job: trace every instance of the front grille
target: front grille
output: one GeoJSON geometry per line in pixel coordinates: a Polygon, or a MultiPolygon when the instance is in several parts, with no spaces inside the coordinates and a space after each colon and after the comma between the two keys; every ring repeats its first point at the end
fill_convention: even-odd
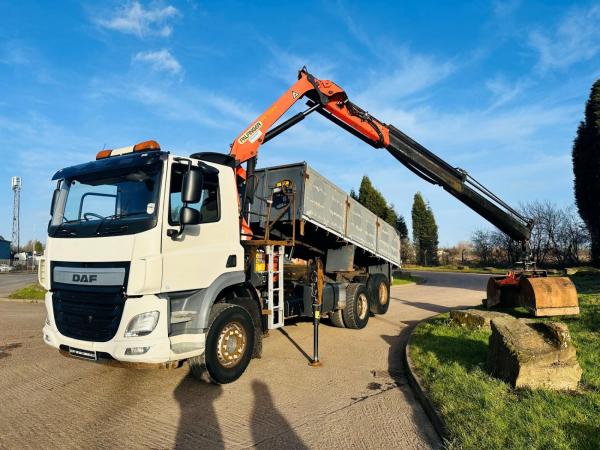
{"type": "Polygon", "coordinates": [[[99,342],[106,342],[114,337],[120,324],[125,302],[124,295],[120,292],[99,292],[58,290],[53,292],[53,308],[56,325],[62,335],[76,339],[99,342]]]}

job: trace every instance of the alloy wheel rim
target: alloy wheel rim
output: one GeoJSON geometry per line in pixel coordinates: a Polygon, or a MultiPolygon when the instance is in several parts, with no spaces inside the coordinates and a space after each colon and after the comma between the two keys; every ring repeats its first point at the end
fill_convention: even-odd
{"type": "Polygon", "coordinates": [[[365,318],[368,313],[368,301],[367,296],[363,293],[361,293],[358,298],[358,315],[361,320],[365,318]]]}
{"type": "Polygon", "coordinates": [[[233,322],[226,324],[220,332],[217,344],[217,357],[220,364],[224,367],[228,368],[236,366],[241,360],[245,352],[247,344],[247,335],[243,326],[238,322],[233,322]]]}
{"type": "Polygon", "coordinates": [[[380,283],[379,288],[379,301],[381,305],[383,305],[387,304],[388,300],[388,291],[386,286],[385,283],[380,283]]]}

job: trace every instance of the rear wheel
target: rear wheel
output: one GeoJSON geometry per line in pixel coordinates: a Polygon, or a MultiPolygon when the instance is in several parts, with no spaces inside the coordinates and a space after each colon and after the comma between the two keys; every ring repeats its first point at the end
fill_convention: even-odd
{"type": "Polygon", "coordinates": [[[390,291],[389,283],[386,276],[382,274],[377,274],[370,277],[367,283],[367,289],[369,293],[370,301],[370,311],[374,314],[382,315],[386,313],[389,307],[390,291]]]}
{"type": "Polygon", "coordinates": [[[204,356],[189,359],[190,368],[193,375],[200,380],[223,384],[235,381],[242,375],[250,361],[254,346],[255,330],[251,317],[247,310],[240,306],[226,303],[220,303],[213,306],[209,321],[209,328],[206,339],[204,356]]]}
{"type": "Polygon", "coordinates": [[[329,317],[332,324],[336,327],[341,328],[345,328],[345,326],[343,320],[343,315],[342,310],[336,310],[336,311],[329,313],[329,317]]]}
{"type": "Polygon", "coordinates": [[[358,283],[352,283],[347,286],[346,291],[346,305],[342,312],[344,324],[347,328],[356,329],[362,329],[367,325],[369,318],[369,297],[365,285],[358,283]]]}

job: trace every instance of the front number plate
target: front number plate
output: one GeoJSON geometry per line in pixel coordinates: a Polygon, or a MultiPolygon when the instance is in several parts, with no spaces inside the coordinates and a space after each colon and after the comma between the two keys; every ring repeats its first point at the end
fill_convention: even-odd
{"type": "Polygon", "coordinates": [[[84,359],[97,361],[97,356],[95,351],[84,350],[70,347],[69,350],[69,354],[75,357],[81,358],[84,359]]]}

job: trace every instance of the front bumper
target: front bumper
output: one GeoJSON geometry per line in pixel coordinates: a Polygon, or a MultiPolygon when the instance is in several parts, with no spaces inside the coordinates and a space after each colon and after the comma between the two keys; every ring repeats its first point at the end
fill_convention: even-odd
{"type": "Polygon", "coordinates": [[[53,312],[52,293],[47,291],[45,299],[45,304],[49,322],[43,328],[43,338],[45,343],[68,354],[68,348],[73,348],[95,352],[121,362],[164,365],[171,362],[178,361],[203,354],[205,341],[205,334],[182,335],[171,338],[168,334],[169,325],[168,308],[168,300],[154,295],[146,295],[126,300],[121,320],[117,332],[111,340],[104,342],[97,342],[75,339],[62,335],[57,328],[53,312]],[[150,334],[140,337],[124,337],[127,325],[132,318],[138,314],[150,311],[159,311],[160,315],[156,327],[150,334]],[[136,355],[125,354],[128,348],[149,347],[145,353],[136,355]]]}

